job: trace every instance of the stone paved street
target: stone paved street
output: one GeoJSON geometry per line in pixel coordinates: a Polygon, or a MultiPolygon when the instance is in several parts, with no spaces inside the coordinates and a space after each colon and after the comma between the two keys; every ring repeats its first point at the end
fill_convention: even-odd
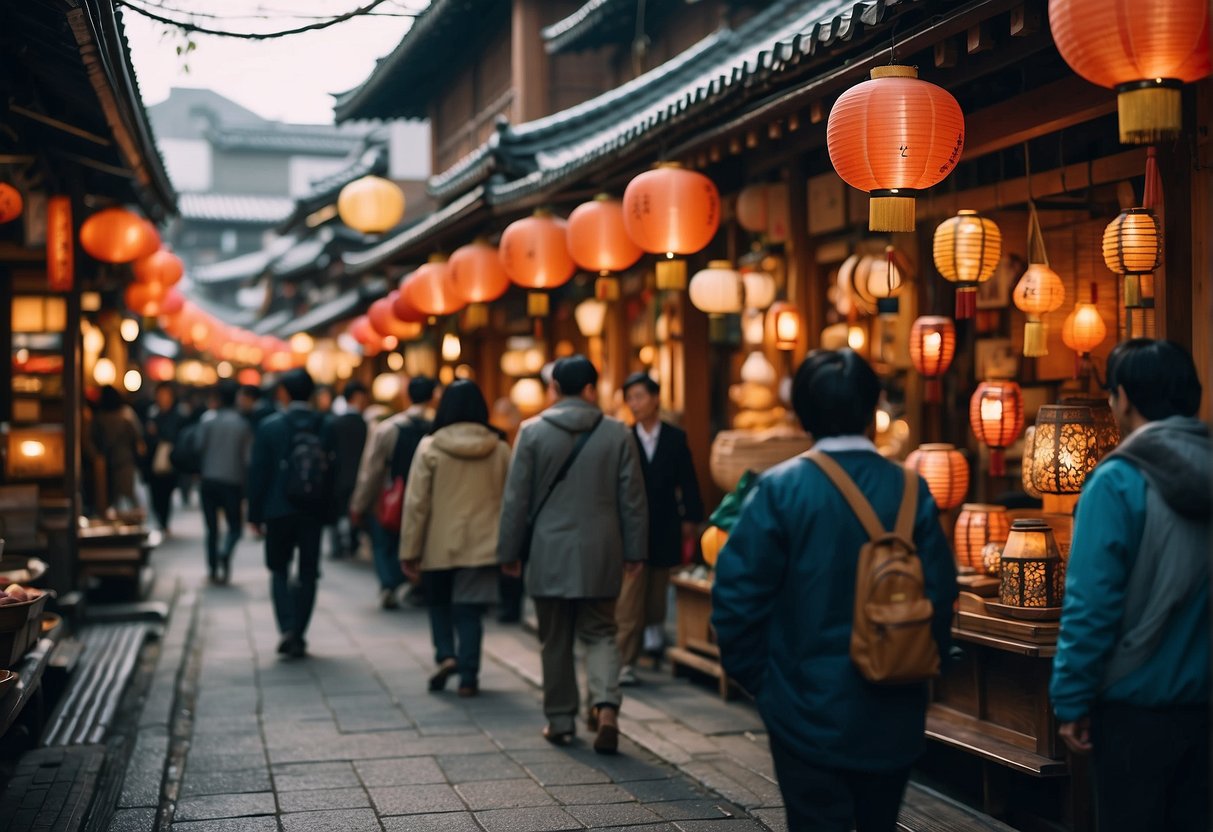
{"type": "Polygon", "coordinates": [[[325,562],[317,610],[309,635],[310,659],[280,660],[259,544],[246,540],[236,556],[232,586],[206,586],[198,515],[186,510],[177,525],[177,536],[154,555],[161,589],[176,582],[181,594],[157,678],[161,688],[171,678],[174,633],[193,625],[178,654],[185,667],[178,680],[176,718],[163,727],[146,718],[112,830],[145,829],[154,814],[178,832],[382,830],[480,830],[499,832],[621,827],[694,831],[782,829],[782,813],[756,716],[746,705],[721,703],[710,690],[655,674],[624,703],[622,752],[614,758],[594,754],[585,735],[570,749],[555,749],[540,737],[543,720],[535,687],[539,657],[533,635],[490,623],[480,697],[469,700],[425,690],[432,659],[424,610],[379,611],[375,605],[375,583],[369,564],[325,562]],[[155,785],[164,748],[171,754],[162,791],[155,785]]]}

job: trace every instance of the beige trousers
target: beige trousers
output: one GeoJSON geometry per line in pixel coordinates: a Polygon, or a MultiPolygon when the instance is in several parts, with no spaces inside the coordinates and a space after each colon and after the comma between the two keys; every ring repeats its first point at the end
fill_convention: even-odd
{"type": "Polygon", "coordinates": [[[552,730],[560,733],[573,731],[579,708],[579,693],[574,656],[574,639],[580,640],[585,646],[589,705],[620,705],[621,697],[618,681],[620,664],[616,642],[615,599],[580,599],[534,598],[537,613],[543,676],[543,708],[552,730]]]}
{"type": "Polygon", "coordinates": [[[671,569],[667,567],[653,567],[646,565],[637,575],[629,575],[625,573],[621,593],[616,603],[616,616],[618,628],[618,642],[621,665],[634,666],[640,654],[645,626],[664,623],[667,609],[667,596],[671,569]]]}

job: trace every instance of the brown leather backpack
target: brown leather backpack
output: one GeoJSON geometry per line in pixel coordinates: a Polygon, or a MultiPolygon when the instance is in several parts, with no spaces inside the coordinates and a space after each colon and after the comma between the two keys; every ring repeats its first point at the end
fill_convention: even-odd
{"type": "Polygon", "coordinates": [[[922,564],[913,541],[918,491],[918,474],[912,470],[906,470],[904,494],[894,529],[891,533],[885,530],[876,513],[854,482],[835,461],[823,453],[811,451],[803,456],[818,466],[843,496],[869,536],[859,552],[850,653],[852,660],[861,676],[870,682],[881,684],[908,684],[927,680],[940,674],[940,655],[932,633],[933,605],[925,594],[922,564]]]}

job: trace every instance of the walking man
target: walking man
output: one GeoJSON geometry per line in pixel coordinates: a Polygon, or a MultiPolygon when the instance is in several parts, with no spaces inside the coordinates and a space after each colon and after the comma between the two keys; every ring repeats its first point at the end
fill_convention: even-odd
{"type": "Polygon", "coordinates": [[[659,385],[644,371],[628,376],[623,385],[624,398],[636,421],[633,432],[639,448],[648,504],[649,532],[648,561],[637,574],[625,576],[616,609],[621,666],[620,684],[626,686],[637,684],[634,667],[642,649],[659,655],[663,645],[670,571],[681,563],[681,552],[685,541],[695,533],[696,525],[704,520],[704,511],[692,458],[684,430],[660,419],[659,385]]]}
{"type": "Polygon", "coordinates": [[[349,517],[350,503],[355,488],[360,461],[366,444],[368,429],[363,413],[369,401],[369,394],[365,386],[355,379],[346,383],[343,392],[345,408],[340,414],[332,417],[331,428],[335,449],[335,490],[334,523],[332,527],[332,558],[339,559],[352,557],[358,547],[358,530],[349,517]]]}
{"type": "Polygon", "coordinates": [[[386,525],[377,514],[385,491],[407,481],[408,472],[417,447],[431,429],[428,409],[434,397],[436,385],[433,379],[423,376],[415,376],[409,382],[407,390],[411,405],[404,411],[386,419],[374,428],[366,445],[358,468],[357,479],[349,510],[352,523],[357,527],[365,521],[371,536],[374,563],[380,586],[380,605],[384,610],[398,607],[397,592],[405,580],[399,560],[400,522],[399,515],[403,510],[403,494],[396,495],[400,507],[386,525]]]}
{"type": "Polygon", "coordinates": [[[597,404],[597,371],[589,360],[579,355],[558,360],[553,371],[554,405],[521,426],[514,450],[503,504],[497,555],[505,573],[518,576],[526,559],[526,588],[536,604],[543,671],[543,708],[549,722],[543,733],[550,742],[563,745],[571,742],[580,705],[574,661],[574,639],[583,642],[586,653],[590,729],[598,732],[593,745],[599,753],[615,753],[618,744],[619,666],[614,609],[625,571],[637,573],[648,555],[647,505],[636,445],[623,423],[604,416],[597,404]]]}
{"type": "Polygon", "coordinates": [[[282,376],[278,389],[285,410],[266,418],[256,430],[249,476],[249,519],[255,531],[265,537],[266,564],[271,574],[271,589],[276,618],[281,636],[278,652],[294,659],[306,655],[306,633],[314,606],[318,582],[322,531],[332,504],[332,442],[325,434],[322,416],[312,411],[308,404],[315,388],[312,379],[304,369],[293,369],[282,376]],[[290,581],[290,568],[298,552],[297,580],[290,581]]]}
{"type": "Polygon", "coordinates": [[[218,409],[204,417],[199,426],[197,439],[201,471],[200,494],[206,527],[206,549],[210,580],[216,583],[227,583],[230,579],[230,559],[242,533],[242,506],[253,440],[253,434],[247,419],[235,409],[239,386],[235,381],[225,380],[217,388],[218,409]],[[220,511],[226,525],[226,535],[221,539],[219,525],[220,511]]]}
{"type": "Polygon", "coordinates": [[[1098,827],[1102,831],[1162,829],[1190,832],[1209,829],[1210,656],[1209,585],[1210,517],[1213,512],[1213,448],[1207,426],[1196,418],[1203,393],[1191,355],[1175,342],[1134,339],[1116,346],[1107,360],[1108,399],[1125,439],[1087,478],[1078,505],[1070,553],[1057,654],[1054,660],[1050,694],[1062,737],[1074,753],[1092,753],[1098,827]]]}

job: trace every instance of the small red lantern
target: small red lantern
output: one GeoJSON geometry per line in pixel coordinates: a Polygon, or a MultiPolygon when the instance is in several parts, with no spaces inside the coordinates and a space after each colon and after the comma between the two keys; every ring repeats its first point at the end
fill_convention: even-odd
{"type": "Polygon", "coordinates": [[[49,286],[52,291],[65,292],[70,291],[74,284],[74,248],[71,201],[68,196],[51,196],[47,204],[46,253],[47,257],[47,277],[49,286]]]}
{"type": "Polygon", "coordinates": [[[157,282],[165,286],[172,286],[180,281],[184,273],[184,266],[180,258],[171,252],[164,249],[160,249],[150,255],[135,261],[131,267],[136,280],[143,283],[157,282]]]}
{"type": "Polygon", "coordinates": [[[693,254],[705,248],[715,237],[720,221],[720,196],[715,184],[704,174],[686,170],[676,163],[664,163],[633,178],[626,187],[623,199],[624,222],[628,237],[644,251],[665,256],[656,265],[657,288],[663,290],[683,290],[687,285],[686,261],[674,259],[676,255],[693,254]]]}
{"type": "Polygon", "coordinates": [[[390,336],[402,340],[412,340],[420,336],[423,330],[422,323],[400,321],[395,315],[393,309],[393,299],[389,296],[375,301],[368,311],[367,317],[372,328],[381,336],[385,338],[390,336]]]}
{"type": "Polygon", "coordinates": [[[956,342],[955,325],[951,319],[939,316],[923,316],[913,322],[910,333],[909,350],[912,365],[926,381],[925,399],[929,403],[939,403],[942,399],[942,384],[940,379],[949,369],[955,354],[956,342]]]}
{"type": "Polygon", "coordinates": [[[484,239],[477,239],[471,243],[460,247],[453,252],[448,262],[454,288],[468,303],[486,303],[499,299],[508,289],[510,284],[508,276],[503,268],[498,250],[484,239]]]}
{"type": "Polygon", "coordinates": [[[160,314],[167,316],[175,316],[182,312],[185,303],[184,298],[180,292],[175,288],[170,288],[166,293],[164,298],[160,306],[160,314]]]}
{"type": "Polygon", "coordinates": [[[401,289],[396,289],[389,293],[388,298],[391,302],[394,316],[399,320],[408,323],[423,323],[427,321],[429,316],[414,307],[402,290],[404,283],[411,276],[411,272],[401,282],[401,289]]]}
{"type": "Polygon", "coordinates": [[[968,463],[963,454],[950,444],[924,444],[907,456],[905,466],[921,475],[926,482],[929,490],[940,510],[944,511],[951,510],[962,503],[968,490],[970,473],[968,463]]]}
{"type": "Polygon", "coordinates": [[[167,289],[159,283],[145,283],[135,282],[128,285],[124,293],[124,300],[128,309],[144,317],[153,317],[160,314],[167,289]]]}
{"type": "Polygon", "coordinates": [[[991,449],[991,475],[996,476],[1005,476],[1005,451],[1018,437],[1024,426],[1024,408],[1021,388],[1016,382],[1008,380],[984,381],[977,388],[970,401],[970,424],[976,438],[991,449]]]}
{"type": "Polygon", "coordinates": [[[13,186],[7,183],[0,183],[0,224],[11,222],[20,216],[23,210],[23,199],[20,192],[13,186]]]}
{"type": "Polygon", "coordinates": [[[110,207],[97,212],[84,221],[80,230],[80,243],[89,255],[100,261],[110,263],[127,263],[151,254],[160,246],[159,236],[152,225],[132,212],[122,208],[110,207]]]}
{"type": "Polygon", "coordinates": [[[407,303],[420,312],[427,315],[440,316],[454,314],[464,307],[467,301],[455,286],[446,257],[435,253],[430,259],[402,281],[400,291],[406,297],[407,303]]]}
{"type": "Polygon", "coordinates": [[[634,265],[644,253],[629,237],[626,229],[622,202],[611,198],[605,194],[599,194],[594,200],[578,206],[569,216],[567,230],[569,252],[579,268],[598,273],[599,279],[595,285],[595,296],[601,300],[617,300],[619,296],[618,281],[610,276],[614,272],[624,271],[634,265]]]}

